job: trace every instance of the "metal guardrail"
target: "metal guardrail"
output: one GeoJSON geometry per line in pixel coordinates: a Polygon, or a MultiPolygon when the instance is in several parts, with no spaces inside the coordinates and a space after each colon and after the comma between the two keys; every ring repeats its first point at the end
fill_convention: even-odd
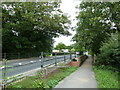
{"type": "MultiPolygon", "coordinates": [[[[36,62],[28,63],[21,65],[15,65],[11,67],[5,66],[4,68],[0,69],[0,71],[5,71],[1,74],[5,77],[6,74],[8,69],[13,69],[13,72],[15,68],[18,67],[22,67],[22,66],[34,64],[39,63],[41,64],[40,67],[41,68],[51,65],[53,65],[58,66],[56,65],[60,62],[64,62],[62,61],[66,62],[66,61],[76,57],[76,55],[71,55],[73,54],[69,55],[65,55],[65,54],[61,56],[59,56],[55,55],[54,57],[50,58],[44,58],[42,55],[42,58],[41,58],[37,61],[36,62]],[[48,62],[49,62],[49,64],[44,64],[48,62]]],[[[27,75],[22,75],[24,76],[20,76],[13,79],[9,79],[8,81],[9,82],[5,81],[6,83],[10,82],[17,78],[20,78],[25,76],[27,75]]],[[[6,65],[6,60],[5,62],[2,63],[6,65]]],[[[4,79],[2,80],[4,81],[4,79]]],[[[9,70],[9,72],[10,72],[10,71],[9,70]]]]}
{"type": "MultiPolygon", "coordinates": [[[[0,53],[0,58],[4,59],[2,58],[9,60],[16,59],[29,58],[33,57],[37,57],[41,56],[42,53],[38,52],[34,53],[21,53],[17,52],[19,53],[0,53]]],[[[43,55],[44,57],[51,54],[54,56],[55,55],[59,55],[70,54],[74,54],[76,52],[71,52],[67,53],[61,52],[63,53],[43,53],[43,55]]]]}

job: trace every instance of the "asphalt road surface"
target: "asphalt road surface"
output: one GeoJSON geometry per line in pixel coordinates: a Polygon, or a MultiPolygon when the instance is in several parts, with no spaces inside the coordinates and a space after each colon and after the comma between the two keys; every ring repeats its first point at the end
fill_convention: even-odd
{"type": "MultiPolygon", "coordinates": [[[[30,59],[32,60],[27,60],[23,61],[25,60],[19,61],[14,61],[6,62],[6,67],[4,66],[3,65],[0,69],[0,73],[2,70],[2,72],[6,71],[5,76],[5,77],[9,77],[24,73],[28,71],[36,69],[41,67],[41,63],[42,64],[44,65],[43,66],[51,64],[55,64],[55,61],[58,62],[64,61],[64,55],[60,55],[62,56],[56,56],[56,60],[55,57],[55,56],[48,58],[39,59],[39,58],[34,60],[30,59]],[[43,60],[43,63],[42,62],[43,60]]],[[[70,59],[70,55],[66,55],[65,58],[65,60],[70,59]]],[[[73,58],[75,55],[72,55],[73,58]]]]}

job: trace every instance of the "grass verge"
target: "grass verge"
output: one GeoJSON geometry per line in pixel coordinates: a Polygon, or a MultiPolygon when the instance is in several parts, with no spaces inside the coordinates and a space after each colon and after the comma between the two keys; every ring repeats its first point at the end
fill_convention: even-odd
{"type": "Polygon", "coordinates": [[[107,67],[106,66],[102,67],[97,66],[93,66],[93,69],[95,73],[95,77],[98,83],[98,88],[120,88],[119,86],[118,73],[117,71],[111,70],[107,67]]]}
{"type": "Polygon", "coordinates": [[[18,82],[12,82],[6,87],[9,88],[54,88],[58,83],[60,81],[65,78],[65,77],[69,75],[76,70],[77,70],[78,67],[63,67],[59,69],[58,72],[52,75],[46,79],[41,78],[41,73],[36,74],[38,75],[28,77],[18,82]]]}

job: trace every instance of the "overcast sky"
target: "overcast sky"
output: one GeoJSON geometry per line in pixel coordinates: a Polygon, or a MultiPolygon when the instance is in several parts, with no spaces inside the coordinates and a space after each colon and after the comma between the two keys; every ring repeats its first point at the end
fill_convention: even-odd
{"type": "MultiPolygon", "coordinates": [[[[76,11],[78,10],[75,8],[77,4],[78,5],[80,3],[80,0],[62,0],[62,4],[61,4],[61,7],[60,7],[61,9],[64,13],[68,13],[68,15],[72,16],[70,18],[72,20],[72,26],[75,26],[77,22],[78,21],[74,20],[76,15],[76,11]],[[74,21],[73,20],[74,20],[74,21]]],[[[59,43],[61,42],[64,43],[65,45],[69,45],[75,43],[71,41],[72,38],[74,35],[75,34],[75,31],[72,31],[70,30],[70,32],[72,33],[72,36],[68,36],[67,38],[66,36],[60,36],[59,38],[55,38],[55,43],[54,44],[55,47],[59,43]]]]}

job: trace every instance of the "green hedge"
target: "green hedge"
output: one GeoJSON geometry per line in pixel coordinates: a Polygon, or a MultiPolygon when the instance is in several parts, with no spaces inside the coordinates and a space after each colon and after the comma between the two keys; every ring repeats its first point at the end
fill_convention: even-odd
{"type": "Polygon", "coordinates": [[[106,65],[118,68],[118,67],[120,64],[120,45],[118,43],[118,34],[112,34],[109,40],[104,43],[103,44],[100,50],[101,51],[99,55],[97,56],[96,63],[94,64],[99,65],[106,65]]]}

